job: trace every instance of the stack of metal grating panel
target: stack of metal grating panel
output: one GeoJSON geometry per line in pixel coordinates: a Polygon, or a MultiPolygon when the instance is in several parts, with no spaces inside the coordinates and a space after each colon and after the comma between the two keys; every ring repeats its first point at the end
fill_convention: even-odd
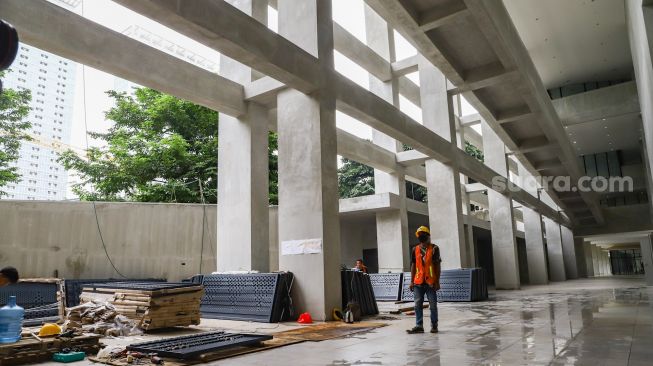
{"type": "MultiPolygon", "coordinates": [[[[487,276],[485,269],[481,268],[471,268],[467,269],[462,269],[444,270],[441,272],[440,285],[440,289],[437,293],[438,302],[460,302],[479,301],[488,299],[487,276]]],[[[405,272],[403,276],[403,281],[401,301],[414,301],[414,295],[409,289],[411,276],[410,272],[405,272]]]]}
{"type": "Polygon", "coordinates": [[[376,301],[397,301],[401,299],[402,281],[403,273],[376,273],[372,274],[369,274],[376,301]]]}
{"type": "Polygon", "coordinates": [[[342,297],[343,309],[345,308],[348,302],[353,301],[358,303],[360,307],[363,316],[370,315],[375,315],[379,313],[371,281],[369,275],[359,271],[343,270],[341,273],[342,297]]]}
{"type": "Polygon", "coordinates": [[[207,318],[265,322],[278,322],[288,320],[294,317],[290,293],[293,281],[293,274],[289,272],[276,273],[223,274],[203,275],[202,282],[206,291],[201,303],[202,317],[207,318]]]}
{"type": "Polygon", "coordinates": [[[65,293],[66,307],[71,307],[79,305],[79,298],[83,288],[89,285],[97,283],[129,282],[165,282],[165,279],[64,279],[64,289],[65,293]]]}
{"type": "Polygon", "coordinates": [[[217,332],[210,332],[170,338],[148,342],[135,344],[128,346],[127,349],[145,354],[156,354],[161,357],[167,357],[181,359],[194,359],[203,354],[236,347],[240,347],[259,343],[263,341],[272,339],[273,337],[268,335],[227,333],[219,331],[217,332]]]}
{"type": "Polygon", "coordinates": [[[411,273],[409,272],[404,272],[402,278],[401,300],[402,301],[414,301],[414,294],[410,289],[409,287],[411,279],[411,273]]]}
{"type": "Polygon", "coordinates": [[[0,308],[7,303],[9,296],[16,296],[17,304],[25,309],[23,326],[33,326],[40,325],[47,322],[57,322],[61,320],[61,306],[58,294],[61,285],[57,282],[21,282],[0,288],[0,308]]]}

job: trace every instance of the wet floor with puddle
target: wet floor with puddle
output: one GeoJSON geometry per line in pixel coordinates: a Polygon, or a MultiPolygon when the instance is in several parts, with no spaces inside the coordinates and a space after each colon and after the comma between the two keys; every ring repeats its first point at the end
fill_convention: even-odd
{"type": "Polygon", "coordinates": [[[518,291],[492,291],[490,301],[474,303],[445,303],[439,305],[440,334],[409,335],[404,331],[414,325],[414,316],[404,316],[395,321],[387,321],[388,326],[353,337],[317,342],[308,342],[216,362],[215,365],[319,365],[338,366],[361,365],[589,365],[593,366],[608,365],[653,365],[653,288],[646,288],[642,278],[626,278],[607,277],[568,281],[542,286],[527,287],[518,291]]]}

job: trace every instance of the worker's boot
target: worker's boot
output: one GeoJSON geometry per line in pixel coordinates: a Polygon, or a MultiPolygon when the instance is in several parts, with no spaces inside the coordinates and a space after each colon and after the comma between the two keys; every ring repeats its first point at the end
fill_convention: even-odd
{"type": "Polygon", "coordinates": [[[413,334],[424,333],[424,328],[421,326],[416,326],[409,330],[407,330],[408,335],[409,334],[413,334]]]}
{"type": "Polygon", "coordinates": [[[438,326],[439,325],[435,324],[433,325],[432,326],[430,332],[431,333],[438,333],[438,326]]]}

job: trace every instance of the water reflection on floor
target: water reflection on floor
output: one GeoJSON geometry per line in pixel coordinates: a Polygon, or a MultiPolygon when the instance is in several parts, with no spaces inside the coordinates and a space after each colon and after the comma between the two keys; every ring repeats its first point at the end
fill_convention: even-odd
{"type": "Polygon", "coordinates": [[[601,278],[570,281],[544,286],[531,287],[518,291],[501,291],[492,293],[491,301],[476,303],[452,303],[440,304],[440,334],[407,335],[404,330],[413,325],[414,317],[405,316],[374,332],[350,338],[319,342],[309,342],[249,355],[215,363],[221,365],[411,365],[616,365],[653,365],[653,290],[645,288],[641,278],[601,278]]]}

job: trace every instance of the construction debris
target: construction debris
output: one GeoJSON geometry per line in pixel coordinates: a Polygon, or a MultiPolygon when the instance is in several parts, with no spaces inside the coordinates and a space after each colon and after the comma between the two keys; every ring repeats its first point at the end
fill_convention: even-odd
{"type": "Polygon", "coordinates": [[[203,286],[190,283],[126,283],[117,282],[105,284],[94,284],[85,287],[80,297],[81,301],[105,301],[112,305],[114,312],[135,322],[137,326],[143,330],[149,330],[179,326],[199,325],[200,321],[200,302],[204,293],[203,286]]]}
{"type": "Polygon", "coordinates": [[[55,338],[45,338],[37,339],[32,336],[28,330],[22,334],[22,339],[16,343],[6,344],[0,344],[0,366],[18,365],[50,360],[55,353],[63,352],[71,350],[88,354],[94,354],[98,352],[101,347],[99,340],[101,336],[93,334],[68,334],[69,337],[60,336],[55,338]]]}
{"type": "Polygon", "coordinates": [[[104,301],[92,301],[68,309],[65,322],[63,327],[65,331],[76,330],[110,336],[126,336],[130,335],[141,334],[142,332],[138,327],[138,323],[123,315],[120,315],[113,305],[104,301]]]}

